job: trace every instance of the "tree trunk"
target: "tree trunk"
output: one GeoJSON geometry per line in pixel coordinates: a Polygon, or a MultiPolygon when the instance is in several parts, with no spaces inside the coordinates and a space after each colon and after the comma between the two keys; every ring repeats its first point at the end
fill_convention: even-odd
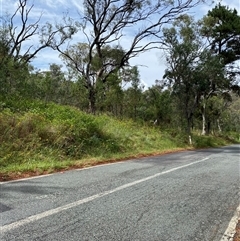
{"type": "Polygon", "coordinates": [[[220,124],[219,118],[217,118],[217,124],[219,133],[223,132],[222,131],[220,124]]]}
{"type": "Polygon", "coordinates": [[[202,131],[201,135],[206,135],[206,117],[205,113],[206,105],[204,102],[202,109],[202,131]]]}
{"type": "Polygon", "coordinates": [[[192,145],[191,129],[192,118],[192,114],[187,114],[187,132],[190,146],[191,145],[192,145]]]}
{"type": "Polygon", "coordinates": [[[190,134],[189,137],[189,144],[192,145],[192,138],[190,134]]]}

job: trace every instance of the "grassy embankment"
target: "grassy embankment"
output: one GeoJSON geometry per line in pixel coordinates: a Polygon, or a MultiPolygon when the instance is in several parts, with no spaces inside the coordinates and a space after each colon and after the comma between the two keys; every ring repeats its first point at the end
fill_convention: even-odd
{"type": "Polygon", "coordinates": [[[227,144],[231,142],[230,138],[223,137],[209,136],[203,137],[194,135],[194,147],[189,146],[181,139],[181,134],[171,131],[163,131],[156,127],[144,125],[128,120],[119,120],[106,115],[94,116],[81,112],[75,108],[45,103],[36,101],[18,100],[19,101],[6,100],[0,102],[0,181],[23,176],[36,175],[78,167],[84,167],[128,158],[139,157],[152,154],[157,154],[197,147],[195,148],[219,146],[227,144]]]}

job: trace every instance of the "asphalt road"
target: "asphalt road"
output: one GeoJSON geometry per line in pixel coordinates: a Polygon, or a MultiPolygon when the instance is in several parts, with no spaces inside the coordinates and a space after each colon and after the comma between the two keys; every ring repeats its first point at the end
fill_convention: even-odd
{"type": "Polygon", "coordinates": [[[127,161],[113,164],[55,174],[47,176],[4,183],[0,184],[0,241],[7,241],[22,240],[27,241],[43,240],[79,241],[138,241],[192,241],[196,240],[203,241],[219,241],[225,231],[239,204],[239,183],[240,145],[233,145],[224,148],[194,151],[189,151],[166,155],[127,161]]]}

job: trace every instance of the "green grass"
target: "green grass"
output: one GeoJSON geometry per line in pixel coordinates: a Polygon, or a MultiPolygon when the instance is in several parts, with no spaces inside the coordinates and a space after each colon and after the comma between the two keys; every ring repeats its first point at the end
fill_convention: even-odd
{"type": "MultiPolygon", "coordinates": [[[[157,154],[189,148],[185,138],[183,139],[181,133],[176,133],[176,131],[163,131],[158,128],[137,123],[130,120],[119,120],[105,115],[95,116],[84,113],[75,108],[53,104],[47,104],[42,102],[29,100],[9,100],[0,101],[0,178],[5,179],[26,173],[34,174],[50,173],[58,170],[95,165],[99,163],[111,162],[117,160],[148,155],[151,154],[157,154]]],[[[204,137],[193,135],[194,146],[199,148],[225,145],[233,141],[230,137],[204,137]]]]}

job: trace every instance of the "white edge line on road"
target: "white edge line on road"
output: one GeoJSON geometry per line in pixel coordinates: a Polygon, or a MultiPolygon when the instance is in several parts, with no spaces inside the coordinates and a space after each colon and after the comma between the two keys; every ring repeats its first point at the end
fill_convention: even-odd
{"type": "MultiPolygon", "coordinates": [[[[117,164],[124,163],[123,161],[117,161],[119,162],[110,163],[106,163],[94,166],[85,167],[83,168],[79,168],[71,170],[61,171],[55,173],[45,174],[37,176],[29,177],[13,180],[8,181],[0,182],[0,185],[11,183],[25,181],[25,180],[29,180],[41,178],[51,176],[55,174],[64,173],[68,171],[81,171],[89,169],[91,169],[104,166],[117,164]]],[[[129,161],[132,161],[130,158],[129,161]]]]}
{"type": "Polygon", "coordinates": [[[236,226],[238,222],[239,219],[240,221],[240,203],[236,210],[234,215],[231,220],[225,232],[220,241],[228,241],[233,240],[233,238],[236,232],[236,226]]]}
{"type": "Polygon", "coordinates": [[[162,175],[170,173],[189,166],[203,162],[209,159],[209,157],[193,162],[185,165],[170,169],[166,171],[154,174],[154,175],[129,183],[125,184],[114,189],[99,193],[95,195],[76,201],[63,206],[40,213],[26,218],[0,227],[0,233],[6,232],[19,227],[38,220],[52,215],[68,209],[73,208],[80,205],[108,195],[119,191],[133,186],[138,184],[152,179],[162,175]]]}
{"type": "Polygon", "coordinates": [[[39,175],[38,176],[28,177],[20,179],[12,180],[8,181],[0,182],[0,185],[11,183],[23,181],[27,180],[36,179],[49,176],[53,175],[53,173],[49,174],[39,175]]]}

